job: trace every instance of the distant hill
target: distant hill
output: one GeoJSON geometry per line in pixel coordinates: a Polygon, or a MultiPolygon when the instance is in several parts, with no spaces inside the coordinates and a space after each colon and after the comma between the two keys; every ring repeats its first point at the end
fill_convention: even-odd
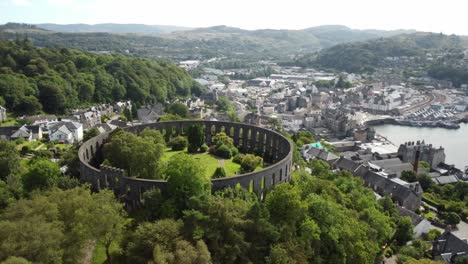
{"type": "Polygon", "coordinates": [[[322,46],[329,47],[338,44],[347,42],[360,41],[379,38],[382,37],[388,37],[403,34],[415,33],[415,30],[393,30],[389,31],[369,29],[370,30],[362,30],[352,29],[348,27],[339,25],[328,25],[322,26],[308,28],[303,31],[310,33],[314,35],[321,40],[322,46]]]}
{"type": "Polygon", "coordinates": [[[370,71],[387,57],[418,56],[425,54],[426,52],[439,51],[447,51],[453,49],[460,49],[468,47],[468,38],[452,35],[447,35],[432,33],[416,32],[418,33],[404,34],[386,38],[380,38],[371,40],[339,44],[323,50],[318,53],[313,53],[298,57],[292,64],[305,67],[310,66],[317,66],[351,72],[363,72],[370,71]]]}
{"type": "Polygon", "coordinates": [[[409,32],[407,31],[356,30],[343,26],[323,26],[310,28],[302,30],[276,30],[272,29],[248,30],[225,26],[219,26],[191,29],[180,27],[173,28],[133,24],[109,24],[87,25],[83,24],[67,25],[43,24],[35,26],[34,31],[27,27],[4,30],[0,30],[0,35],[8,39],[13,39],[22,34],[26,35],[38,47],[62,46],[95,52],[109,51],[149,58],[166,58],[176,60],[222,57],[236,58],[244,60],[271,60],[282,61],[330,47],[336,44],[373,39],[409,32]],[[101,33],[89,31],[103,31],[101,33]]]}
{"type": "Polygon", "coordinates": [[[59,32],[74,33],[87,33],[100,32],[121,34],[125,33],[148,34],[159,34],[168,33],[177,31],[187,30],[191,28],[185,27],[172,26],[164,25],[155,25],[133,24],[120,24],[108,23],[89,25],[91,24],[66,24],[68,25],[46,23],[44,24],[37,24],[36,26],[43,29],[59,32]]]}

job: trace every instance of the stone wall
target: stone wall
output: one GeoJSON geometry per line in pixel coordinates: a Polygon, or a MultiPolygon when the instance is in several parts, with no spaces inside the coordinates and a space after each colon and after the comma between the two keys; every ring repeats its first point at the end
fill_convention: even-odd
{"type": "MultiPolygon", "coordinates": [[[[267,191],[282,182],[289,182],[292,163],[292,146],[287,138],[276,132],[267,129],[240,123],[212,121],[193,121],[175,121],[145,124],[130,127],[123,129],[129,132],[138,133],[147,128],[159,130],[166,136],[174,137],[184,133],[193,124],[198,124],[202,126],[205,132],[206,143],[210,146],[212,137],[217,133],[224,130],[226,134],[233,138],[234,143],[238,148],[251,153],[256,149],[261,149],[264,153],[264,159],[269,166],[260,171],[229,177],[212,180],[212,190],[216,191],[229,187],[234,188],[239,186],[256,193],[259,198],[263,199],[267,191]]],[[[123,198],[131,205],[135,206],[140,202],[142,193],[153,188],[158,188],[165,193],[167,181],[133,178],[121,169],[101,165],[103,159],[102,152],[102,147],[109,137],[109,133],[104,133],[83,143],[78,152],[80,163],[81,180],[90,183],[93,190],[98,191],[104,188],[112,189],[115,193],[123,198]]]]}

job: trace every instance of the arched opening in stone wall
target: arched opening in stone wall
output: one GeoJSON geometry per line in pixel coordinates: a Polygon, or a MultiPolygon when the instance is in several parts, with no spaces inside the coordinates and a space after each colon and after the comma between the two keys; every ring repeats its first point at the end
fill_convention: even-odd
{"type": "Polygon", "coordinates": [[[214,136],[216,133],[216,129],[215,125],[212,125],[211,127],[210,134],[214,136]]]}
{"type": "Polygon", "coordinates": [[[238,182],[235,186],[236,189],[241,189],[241,184],[239,183],[238,182]]]}
{"type": "Polygon", "coordinates": [[[261,190],[265,189],[265,177],[262,177],[261,182],[261,190]]]}
{"type": "Polygon", "coordinates": [[[272,185],[275,186],[276,184],[276,177],[275,173],[273,173],[272,178],[272,185]]]}
{"type": "Polygon", "coordinates": [[[254,190],[254,183],[252,179],[249,184],[249,192],[253,192],[254,190]]]}
{"type": "Polygon", "coordinates": [[[282,182],[283,178],[283,171],[284,170],[280,169],[279,181],[282,182]]]}

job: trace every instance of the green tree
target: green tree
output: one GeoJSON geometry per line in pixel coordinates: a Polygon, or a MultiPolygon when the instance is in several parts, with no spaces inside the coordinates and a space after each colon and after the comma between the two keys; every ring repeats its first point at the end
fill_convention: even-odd
{"type": "Polygon", "coordinates": [[[99,135],[100,133],[98,129],[96,128],[93,128],[89,129],[90,130],[84,132],[83,139],[84,142],[90,139],[99,135]]]}
{"type": "Polygon", "coordinates": [[[435,184],[432,180],[430,176],[426,174],[419,174],[417,177],[417,179],[424,191],[427,191],[432,188],[435,184]]]}
{"type": "Polygon", "coordinates": [[[61,174],[60,169],[57,164],[45,159],[41,159],[36,161],[30,166],[29,170],[23,177],[23,185],[25,190],[29,192],[34,191],[32,190],[38,189],[42,190],[50,188],[56,184],[61,174]]]}
{"type": "Polygon", "coordinates": [[[171,114],[179,116],[183,118],[188,118],[189,116],[189,112],[188,107],[184,104],[177,102],[175,102],[168,107],[166,111],[169,114],[171,114]]]}
{"type": "Polygon", "coordinates": [[[398,222],[396,231],[394,235],[395,240],[396,240],[399,245],[405,245],[406,243],[407,242],[411,240],[413,235],[413,225],[410,217],[401,217],[398,222]]]}
{"type": "Polygon", "coordinates": [[[456,225],[460,223],[461,219],[456,213],[452,212],[448,212],[445,218],[447,224],[452,225],[456,225]]]}
{"type": "Polygon", "coordinates": [[[139,136],[145,138],[151,139],[156,144],[160,144],[165,145],[166,143],[164,137],[160,131],[155,129],[146,128],[141,132],[140,132],[139,136]]]}
{"type": "Polygon", "coordinates": [[[216,134],[212,139],[213,144],[219,147],[219,146],[224,145],[230,148],[231,147],[233,146],[233,139],[230,137],[224,132],[220,132],[216,134]]]}
{"type": "Polygon", "coordinates": [[[130,176],[151,179],[159,179],[163,177],[161,172],[163,165],[161,161],[161,158],[164,153],[165,147],[162,143],[154,143],[156,142],[153,137],[152,140],[147,140],[147,137],[139,137],[131,133],[123,131],[117,131],[111,135],[111,140],[104,145],[104,155],[112,165],[126,170],[130,176]],[[145,166],[141,166],[141,164],[145,164],[145,166]]]}
{"type": "Polygon", "coordinates": [[[168,184],[168,195],[175,200],[177,209],[181,210],[188,207],[190,199],[202,196],[209,194],[211,187],[211,182],[205,175],[203,166],[190,155],[182,153],[172,156],[167,165],[166,173],[168,184]]]}
{"type": "Polygon", "coordinates": [[[216,102],[216,105],[219,111],[225,112],[232,111],[234,108],[231,102],[228,98],[224,96],[220,96],[216,102]]]}
{"type": "Polygon", "coordinates": [[[203,128],[199,125],[190,125],[187,132],[188,144],[188,150],[191,154],[199,150],[205,142],[205,136],[203,130],[203,128]]]}
{"type": "Polygon", "coordinates": [[[241,171],[244,173],[246,173],[254,171],[257,167],[262,165],[263,161],[264,160],[260,157],[250,154],[245,154],[240,164],[241,166],[241,171]]]}
{"type": "Polygon", "coordinates": [[[401,179],[408,182],[416,182],[418,180],[417,177],[416,173],[414,171],[406,170],[401,173],[401,179]]]}
{"type": "Polygon", "coordinates": [[[223,178],[227,176],[225,171],[223,167],[217,167],[215,171],[212,176],[213,179],[219,178],[223,178]]]}
{"type": "Polygon", "coordinates": [[[6,180],[8,176],[19,172],[20,170],[20,162],[19,164],[20,159],[19,155],[15,148],[15,144],[12,142],[10,142],[0,139],[0,180],[6,180]]]}
{"type": "Polygon", "coordinates": [[[176,137],[170,141],[170,145],[173,151],[178,151],[183,150],[187,147],[188,143],[186,138],[183,136],[179,136],[177,137],[176,137]]]}

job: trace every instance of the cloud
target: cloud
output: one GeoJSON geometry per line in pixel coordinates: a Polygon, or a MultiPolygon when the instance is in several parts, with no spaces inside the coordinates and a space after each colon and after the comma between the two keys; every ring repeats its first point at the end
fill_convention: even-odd
{"type": "Polygon", "coordinates": [[[12,3],[17,6],[32,6],[32,2],[31,2],[28,0],[12,0],[12,3]]]}
{"type": "Polygon", "coordinates": [[[74,3],[74,1],[72,0],[47,0],[48,4],[53,5],[69,5],[74,3]]]}

